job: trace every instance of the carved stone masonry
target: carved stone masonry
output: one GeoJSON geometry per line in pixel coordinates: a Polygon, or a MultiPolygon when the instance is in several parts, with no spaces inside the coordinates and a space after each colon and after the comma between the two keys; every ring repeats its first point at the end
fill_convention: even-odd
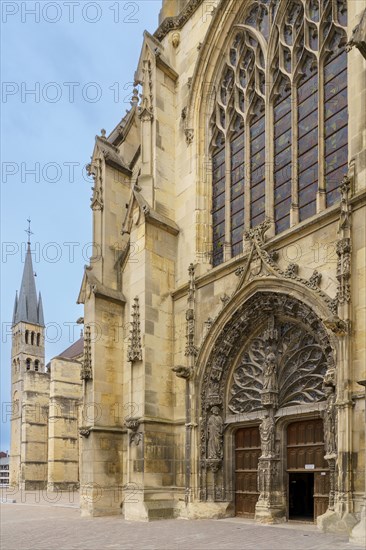
{"type": "Polygon", "coordinates": [[[235,273],[239,276],[239,281],[233,297],[237,294],[249,275],[249,280],[255,277],[270,276],[274,276],[280,279],[291,279],[311,290],[314,291],[317,296],[324,301],[333,315],[337,314],[337,299],[333,299],[319,288],[321,274],[317,272],[313,273],[309,280],[303,278],[298,275],[299,267],[296,263],[290,263],[284,271],[277,265],[276,260],[278,256],[276,251],[267,252],[265,244],[265,234],[272,224],[268,218],[263,222],[254,228],[244,233],[244,237],[250,244],[250,252],[245,265],[237,269],[235,273]]]}
{"type": "Polygon", "coordinates": [[[336,486],[337,450],[337,421],[336,398],[334,382],[334,377],[331,372],[329,377],[325,376],[323,388],[327,398],[327,405],[325,410],[323,413],[324,433],[325,453],[325,459],[328,463],[330,472],[330,482],[329,505],[329,509],[333,511],[334,507],[336,486]]]}
{"type": "Polygon", "coordinates": [[[351,296],[350,280],[351,276],[351,242],[350,237],[351,217],[351,209],[349,203],[349,196],[351,188],[351,183],[349,178],[345,176],[340,187],[341,195],[341,208],[339,226],[339,230],[340,238],[336,246],[336,250],[338,258],[337,265],[337,278],[338,282],[337,299],[339,305],[343,305],[350,302],[351,296]]]}
{"type": "Polygon", "coordinates": [[[143,88],[143,92],[141,98],[140,117],[143,117],[146,112],[149,114],[151,121],[153,117],[153,91],[152,68],[152,63],[151,59],[145,59],[143,62],[142,72],[143,76],[143,83],[142,81],[143,88]]]}
{"type": "Polygon", "coordinates": [[[195,345],[195,316],[194,312],[195,292],[195,269],[192,263],[188,268],[189,278],[189,286],[187,304],[188,302],[188,307],[186,313],[186,340],[185,357],[196,357],[198,353],[197,347],[195,345]]]}
{"type": "Polygon", "coordinates": [[[87,381],[92,379],[92,372],[91,349],[91,330],[90,325],[86,324],[84,332],[84,352],[82,362],[80,378],[83,380],[87,381]]]}
{"type": "Polygon", "coordinates": [[[263,364],[263,386],[261,394],[261,402],[264,407],[270,407],[277,408],[278,404],[278,384],[277,377],[278,361],[277,354],[278,352],[277,347],[278,331],[275,327],[275,317],[271,315],[268,321],[268,327],[263,334],[263,339],[265,350],[265,356],[263,364]]]}
{"type": "Polygon", "coordinates": [[[86,168],[88,176],[92,176],[94,181],[94,187],[92,187],[93,195],[91,199],[91,205],[92,210],[103,210],[104,205],[103,200],[102,175],[102,160],[99,158],[93,162],[87,165],[86,168]]]}
{"type": "Polygon", "coordinates": [[[189,145],[193,142],[194,136],[194,130],[189,128],[188,128],[186,129],[185,130],[185,137],[187,145],[189,145]]]}
{"type": "Polygon", "coordinates": [[[262,453],[261,458],[266,459],[275,458],[275,422],[272,414],[266,413],[264,418],[259,428],[261,440],[261,447],[262,453]]]}
{"type": "Polygon", "coordinates": [[[132,362],[135,361],[142,361],[142,353],[141,336],[140,323],[139,298],[136,296],[134,299],[134,303],[132,306],[132,329],[130,332],[130,336],[128,350],[128,361],[132,362]]]}
{"type": "Polygon", "coordinates": [[[208,418],[207,425],[207,458],[210,460],[216,460],[221,461],[223,457],[223,420],[220,414],[220,410],[218,406],[213,406],[211,409],[211,413],[208,418]]]}
{"type": "Polygon", "coordinates": [[[336,437],[337,431],[337,419],[335,402],[336,400],[335,390],[334,386],[325,386],[324,389],[327,399],[327,404],[326,408],[324,412],[324,428],[325,450],[326,455],[325,458],[327,459],[336,457],[337,449],[337,442],[336,437]]]}
{"type": "Polygon", "coordinates": [[[336,251],[338,256],[337,267],[337,277],[338,283],[337,298],[339,304],[343,304],[350,301],[351,297],[350,279],[351,275],[351,243],[350,238],[346,237],[339,240],[336,246],[336,251]]]}
{"type": "Polygon", "coordinates": [[[139,426],[141,422],[141,418],[135,417],[126,417],[125,419],[125,423],[126,427],[130,430],[130,438],[129,436],[130,446],[133,442],[137,446],[138,446],[142,439],[142,432],[137,431],[139,426]]]}
{"type": "Polygon", "coordinates": [[[346,46],[346,50],[349,51],[354,47],[358,49],[364,58],[366,59],[366,8],[362,14],[360,21],[357,26],[353,29],[351,38],[346,46]]]}
{"type": "Polygon", "coordinates": [[[179,378],[185,379],[187,380],[191,378],[192,372],[190,368],[186,366],[182,365],[178,365],[174,367],[173,366],[172,370],[176,375],[179,378]]]}

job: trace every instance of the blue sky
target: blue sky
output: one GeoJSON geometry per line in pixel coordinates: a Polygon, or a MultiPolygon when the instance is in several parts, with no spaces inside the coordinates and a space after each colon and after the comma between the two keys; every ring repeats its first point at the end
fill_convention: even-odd
{"type": "Polygon", "coordinates": [[[73,323],[84,313],[76,301],[85,265],[90,254],[91,230],[90,202],[92,181],[88,178],[83,167],[89,162],[93,149],[95,135],[104,127],[108,133],[116,125],[128,109],[134,74],[138,62],[144,29],[155,32],[162,0],[106,1],[6,2],[1,3],[1,72],[2,86],[1,109],[1,231],[2,250],[1,261],[1,390],[2,414],[0,450],[9,450],[9,426],[5,411],[10,398],[10,366],[11,340],[9,332],[15,293],[21,282],[26,242],[27,217],[31,217],[33,259],[37,288],[42,293],[46,327],[46,360],[56,355],[78,338],[81,329],[73,323]]]}

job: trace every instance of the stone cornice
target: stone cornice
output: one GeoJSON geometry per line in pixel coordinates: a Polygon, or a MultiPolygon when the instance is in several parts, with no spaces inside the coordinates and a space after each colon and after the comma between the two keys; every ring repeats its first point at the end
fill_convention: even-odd
{"type": "Polygon", "coordinates": [[[173,30],[177,30],[181,29],[190,18],[193,14],[203,2],[205,0],[190,0],[189,2],[182,11],[179,15],[172,17],[168,17],[164,19],[155,32],[153,36],[161,42],[169,32],[173,30]]]}
{"type": "Polygon", "coordinates": [[[86,267],[85,270],[80,292],[78,298],[77,303],[85,303],[86,285],[89,284],[91,288],[91,292],[97,297],[106,299],[120,305],[126,303],[126,299],[122,293],[122,292],[107,287],[100,282],[95,275],[90,272],[90,268],[86,267]]]}
{"type": "Polygon", "coordinates": [[[179,231],[179,227],[174,221],[167,217],[163,215],[158,213],[152,208],[149,205],[139,191],[134,190],[134,196],[141,210],[145,216],[146,221],[150,222],[151,224],[161,228],[174,235],[178,235],[179,231]]]}
{"type": "Polygon", "coordinates": [[[96,135],[96,143],[98,148],[102,153],[106,163],[107,164],[121,171],[130,177],[132,173],[130,169],[119,156],[119,152],[117,147],[102,137],[96,135]]]}
{"type": "Polygon", "coordinates": [[[135,119],[136,107],[132,105],[132,108],[126,112],[126,114],[108,136],[108,141],[111,145],[115,146],[119,146],[126,138],[135,119]]]}

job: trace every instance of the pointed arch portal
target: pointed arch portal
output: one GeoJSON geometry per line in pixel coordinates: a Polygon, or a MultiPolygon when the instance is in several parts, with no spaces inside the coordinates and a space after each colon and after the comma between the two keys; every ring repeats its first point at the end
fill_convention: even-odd
{"type": "Polygon", "coordinates": [[[209,353],[201,382],[201,500],[232,501],[238,515],[253,515],[260,520],[280,520],[301,515],[293,503],[296,487],[303,487],[309,496],[303,515],[315,517],[332,505],[333,491],[332,465],[336,453],[334,404],[335,392],[335,363],[334,352],[326,330],[321,320],[310,307],[293,296],[278,292],[258,291],[243,303],[227,321],[209,353]]]}

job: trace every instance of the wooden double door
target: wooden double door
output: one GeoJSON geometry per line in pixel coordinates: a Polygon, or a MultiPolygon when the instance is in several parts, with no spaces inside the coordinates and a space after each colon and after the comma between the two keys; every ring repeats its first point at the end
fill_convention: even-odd
{"type": "MultiPolygon", "coordinates": [[[[311,419],[290,423],[285,431],[287,451],[287,464],[283,465],[287,472],[288,490],[288,519],[313,520],[326,511],[328,507],[330,486],[328,465],[324,459],[324,446],[323,423],[322,419],[311,419]]],[[[257,481],[258,467],[258,460],[261,454],[259,427],[251,427],[239,428],[235,434],[235,501],[236,515],[243,517],[254,517],[256,504],[259,497],[257,481]]]]}
{"type": "Polygon", "coordinates": [[[288,484],[288,511],[289,519],[315,519],[327,511],[329,500],[330,482],[328,465],[324,458],[325,453],[324,444],[323,423],[322,419],[312,419],[292,423],[287,426],[287,462],[288,484]]]}

